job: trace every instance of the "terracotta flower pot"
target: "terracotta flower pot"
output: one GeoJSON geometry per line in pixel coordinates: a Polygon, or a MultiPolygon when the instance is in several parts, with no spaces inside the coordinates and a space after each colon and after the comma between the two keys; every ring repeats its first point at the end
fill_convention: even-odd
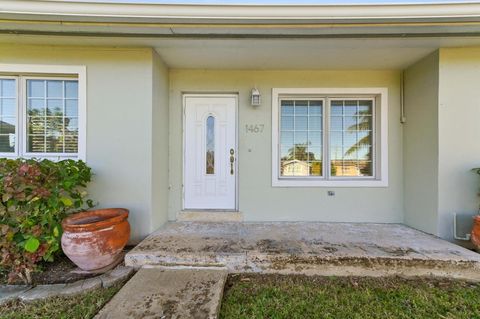
{"type": "Polygon", "coordinates": [[[480,215],[474,217],[474,221],[472,230],[471,235],[471,241],[475,247],[476,250],[480,252],[480,215]]]}
{"type": "Polygon", "coordinates": [[[62,248],[65,254],[79,267],[84,270],[95,270],[103,268],[113,263],[126,245],[130,236],[130,226],[127,219],[129,214],[128,209],[116,208],[110,209],[102,209],[82,212],[69,216],[62,221],[62,225],[64,232],[61,239],[62,248]]]}

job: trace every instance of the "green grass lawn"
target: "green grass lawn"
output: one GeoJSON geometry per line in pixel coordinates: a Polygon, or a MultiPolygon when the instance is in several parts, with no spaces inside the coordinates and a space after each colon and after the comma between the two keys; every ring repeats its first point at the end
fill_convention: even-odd
{"type": "Polygon", "coordinates": [[[115,295],[124,283],[121,283],[106,289],[102,288],[83,294],[67,298],[65,297],[55,297],[31,303],[26,303],[16,300],[0,306],[0,319],[35,319],[39,318],[52,319],[62,318],[69,319],[90,319],[115,295]]]}
{"type": "Polygon", "coordinates": [[[297,276],[256,275],[235,275],[229,277],[222,305],[220,318],[227,319],[256,318],[267,318],[271,319],[284,318],[328,318],[337,319],[372,318],[391,319],[406,318],[410,319],[417,318],[432,318],[467,319],[480,318],[480,284],[474,284],[458,281],[453,281],[420,279],[410,280],[395,278],[336,278],[297,276]]]}

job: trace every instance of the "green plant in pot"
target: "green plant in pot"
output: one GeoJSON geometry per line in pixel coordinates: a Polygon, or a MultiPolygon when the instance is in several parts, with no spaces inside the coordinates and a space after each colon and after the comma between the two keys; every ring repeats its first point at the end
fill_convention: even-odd
{"type": "Polygon", "coordinates": [[[91,170],[83,161],[65,160],[56,162],[48,160],[20,159],[0,159],[0,271],[8,273],[10,283],[20,277],[26,283],[31,283],[31,272],[38,270],[38,265],[40,261],[52,262],[57,254],[61,252],[60,241],[62,234],[61,222],[68,214],[82,210],[93,205],[92,201],[86,198],[85,188],[90,181],[92,174],[91,170]]]}

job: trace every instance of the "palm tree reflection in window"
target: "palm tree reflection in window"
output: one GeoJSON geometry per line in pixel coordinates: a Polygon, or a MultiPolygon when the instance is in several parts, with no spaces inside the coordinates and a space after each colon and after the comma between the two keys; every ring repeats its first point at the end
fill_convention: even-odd
{"type": "Polygon", "coordinates": [[[358,176],[372,176],[372,101],[358,101],[359,105],[356,114],[355,112],[356,123],[349,126],[346,130],[346,134],[350,134],[355,135],[356,140],[354,144],[348,147],[344,155],[343,166],[344,172],[346,165],[355,167],[358,176]],[[351,158],[350,160],[346,160],[345,158],[351,158]]]}

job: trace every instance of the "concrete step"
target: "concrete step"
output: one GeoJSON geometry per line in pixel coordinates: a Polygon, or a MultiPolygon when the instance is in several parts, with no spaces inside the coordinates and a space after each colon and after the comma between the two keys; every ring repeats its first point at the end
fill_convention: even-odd
{"type": "Polygon", "coordinates": [[[95,319],[152,318],[185,318],[210,319],[217,318],[227,276],[227,271],[223,269],[168,269],[167,268],[142,268],[136,274],[97,315],[95,319]]]}
{"type": "Polygon", "coordinates": [[[249,272],[335,276],[432,276],[480,281],[480,254],[471,251],[438,238],[402,225],[388,224],[310,223],[305,222],[285,223],[211,223],[177,222],[167,224],[146,239],[126,255],[125,260],[127,265],[138,268],[147,265],[206,267],[225,267],[231,272],[249,272]]]}

